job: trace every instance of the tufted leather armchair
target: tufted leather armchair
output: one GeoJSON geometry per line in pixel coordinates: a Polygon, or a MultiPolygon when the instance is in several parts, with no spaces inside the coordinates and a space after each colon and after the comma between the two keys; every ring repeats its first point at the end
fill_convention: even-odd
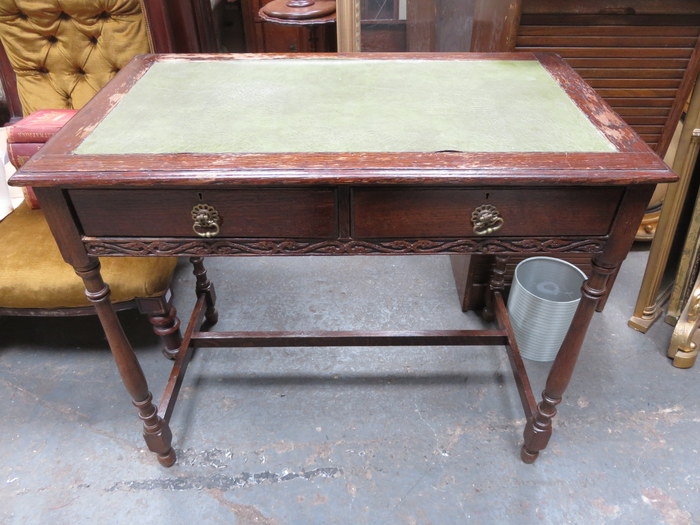
{"type": "MultiPolygon", "coordinates": [[[[0,0],[0,71],[12,122],[39,109],[79,109],[135,55],[150,52],[203,51],[201,23],[187,15],[200,0],[0,0]]],[[[82,315],[95,313],[83,293],[82,282],[63,261],[40,210],[31,210],[23,203],[0,223],[0,315],[82,315]]],[[[165,355],[172,357],[180,342],[179,322],[169,300],[169,286],[177,261],[172,258],[107,258],[101,261],[106,281],[110,283],[115,309],[136,307],[148,315],[156,333],[163,338],[165,355]]]]}

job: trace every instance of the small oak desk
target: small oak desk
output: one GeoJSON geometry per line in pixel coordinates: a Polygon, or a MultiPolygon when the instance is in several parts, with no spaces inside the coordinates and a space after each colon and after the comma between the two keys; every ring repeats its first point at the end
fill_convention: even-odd
{"type": "Polygon", "coordinates": [[[165,466],[175,461],[168,424],[193,347],[490,344],[506,346],[527,420],[521,459],[531,463],[545,447],[552,432],[551,421],[572,374],[585,333],[597,303],[606,296],[606,282],[625,258],[655,183],[674,181],[673,173],[583,81],[556,56],[524,54],[456,55],[138,56],[11,180],[14,185],[33,185],[64,257],[84,280],[88,296],[95,305],[123,381],[143,421],[146,443],[165,466]],[[208,332],[216,321],[215,294],[202,263],[205,256],[404,254],[494,254],[498,257],[485,314],[498,320],[498,330],[387,332],[208,332]],[[134,353],[112,309],[96,256],[190,256],[195,267],[198,299],[158,410],[134,353]],[[549,374],[541,402],[537,405],[512,333],[502,296],[504,266],[509,254],[594,253],[592,277],[584,284],[581,305],[549,374]]]}

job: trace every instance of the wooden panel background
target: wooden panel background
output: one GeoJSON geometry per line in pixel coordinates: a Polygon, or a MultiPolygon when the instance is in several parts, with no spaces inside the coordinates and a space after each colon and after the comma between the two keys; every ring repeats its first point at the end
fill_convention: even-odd
{"type": "MultiPolygon", "coordinates": [[[[663,2],[663,14],[639,12],[632,7],[624,8],[608,7],[591,14],[598,7],[594,1],[587,11],[578,7],[578,12],[545,12],[547,8],[561,11],[565,8],[542,0],[534,2],[524,1],[515,39],[515,51],[551,51],[560,55],[632,126],[647,143],[662,156],[667,149],[674,130],[697,75],[698,55],[698,43],[700,35],[700,2],[691,5],[686,2],[663,2]]],[[[652,2],[642,2],[639,7],[652,10],[652,2]]]]}

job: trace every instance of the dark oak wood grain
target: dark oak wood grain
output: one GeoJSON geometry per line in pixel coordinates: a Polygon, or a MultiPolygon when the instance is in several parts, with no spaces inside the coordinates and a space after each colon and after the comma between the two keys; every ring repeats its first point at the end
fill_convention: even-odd
{"type": "Polygon", "coordinates": [[[555,235],[565,229],[570,235],[606,235],[623,192],[616,188],[580,188],[575,191],[546,188],[531,189],[526,188],[501,189],[493,187],[480,190],[429,188],[424,189],[408,188],[395,189],[371,188],[357,188],[353,190],[353,238],[440,237],[454,237],[461,238],[475,236],[470,216],[473,210],[482,204],[487,203],[496,207],[505,221],[498,235],[509,236],[538,236],[555,235]]]}
{"type": "Polygon", "coordinates": [[[216,208],[222,218],[220,237],[296,237],[337,238],[337,229],[336,193],[334,188],[288,188],[213,190],[209,187],[201,187],[190,190],[169,190],[167,202],[162,200],[157,190],[71,190],[69,194],[84,234],[90,236],[114,236],[119,235],[147,237],[164,236],[195,237],[191,212],[194,206],[205,203],[216,208]],[[114,208],[122,211],[120,217],[114,217],[114,208]]]}
{"type": "Polygon", "coordinates": [[[401,332],[383,331],[353,331],[335,332],[313,331],[295,332],[291,331],[271,332],[237,332],[195,333],[192,338],[195,347],[275,347],[352,346],[395,346],[412,345],[421,346],[444,345],[462,346],[475,345],[504,345],[508,340],[505,332],[494,331],[454,330],[443,330],[441,331],[405,331],[401,332]]]}

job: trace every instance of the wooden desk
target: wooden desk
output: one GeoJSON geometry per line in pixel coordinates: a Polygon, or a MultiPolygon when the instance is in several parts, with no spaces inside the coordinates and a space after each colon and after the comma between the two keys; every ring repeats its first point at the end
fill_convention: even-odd
{"type": "Polygon", "coordinates": [[[494,344],[506,346],[527,419],[521,459],[531,463],[548,443],[553,416],[570,379],[588,324],[598,302],[606,296],[606,282],[626,256],[655,183],[672,181],[676,177],[609,107],[556,56],[524,54],[486,55],[418,55],[407,61],[407,56],[148,56],[135,59],[11,180],[13,184],[34,186],[64,257],[82,277],[102,323],[124,384],[138,409],[148,446],[165,466],[175,462],[168,423],[193,347],[250,346],[494,344]],[[207,332],[216,319],[214,287],[206,275],[202,257],[214,255],[324,255],[485,253],[498,255],[486,314],[498,320],[498,330],[390,332],[207,332]],[[110,305],[96,256],[192,256],[198,299],[158,410],[134,353],[110,305]],[[541,402],[536,404],[510,325],[502,297],[503,273],[508,254],[595,253],[591,278],[584,284],[581,304],[549,375],[541,402]]]}

